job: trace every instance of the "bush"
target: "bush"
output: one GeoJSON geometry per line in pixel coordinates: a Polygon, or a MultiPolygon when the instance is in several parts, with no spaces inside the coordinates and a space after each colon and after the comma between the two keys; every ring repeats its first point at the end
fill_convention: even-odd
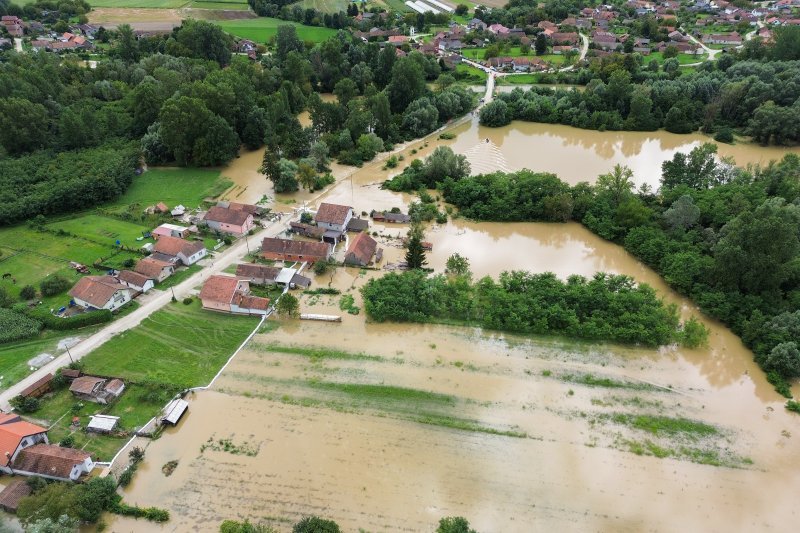
{"type": "Polygon", "coordinates": [[[193,301],[194,300],[190,297],[187,297],[183,299],[182,302],[184,305],[190,305],[193,301]]]}
{"type": "Polygon", "coordinates": [[[43,296],[54,296],[63,293],[71,287],[71,282],[62,276],[54,275],[43,280],[40,284],[40,289],[43,296]]]}
{"type": "Polygon", "coordinates": [[[292,533],[339,533],[341,528],[333,521],[320,518],[315,516],[305,517],[293,526],[292,533]]]}
{"type": "Polygon", "coordinates": [[[72,435],[68,435],[65,437],[59,442],[59,446],[66,448],[73,448],[75,443],[75,439],[72,435]]]}
{"type": "Polygon", "coordinates": [[[14,409],[20,413],[25,414],[36,412],[40,407],[40,401],[38,398],[26,397],[20,395],[11,399],[9,403],[14,409]]]}
{"type": "Polygon", "coordinates": [[[733,133],[731,129],[727,127],[721,127],[714,136],[714,140],[719,142],[726,143],[730,144],[734,142],[734,138],[733,133]]]}
{"type": "Polygon", "coordinates": [[[110,322],[113,318],[112,312],[108,310],[99,310],[81,313],[67,318],[61,318],[53,315],[47,310],[43,308],[30,309],[26,314],[30,317],[43,323],[46,328],[59,331],[77,329],[88,326],[110,322]]]}
{"type": "Polygon", "coordinates": [[[31,337],[37,335],[42,328],[42,323],[35,319],[9,309],[4,309],[0,308],[0,343],[8,342],[31,337]]]}
{"type": "Polygon", "coordinates": [[[793,400],[788,400],[785,406],[787,410],[800,414],[800,402],[793,400]]]}
{"type": "Polygon", "coordinates": [[[21,300],[33,300],[36,296],[36,289],[32,285],[28,285],[23,287],[20,292],[20,296],[21,300]]]}

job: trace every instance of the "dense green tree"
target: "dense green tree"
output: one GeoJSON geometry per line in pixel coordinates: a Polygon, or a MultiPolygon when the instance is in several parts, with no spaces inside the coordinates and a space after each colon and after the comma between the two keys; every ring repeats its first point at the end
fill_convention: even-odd
{"type": "Polygon", "coordinates": [[[466,276],[470,274],[469,262],[468,259],[455,252],[447,259],[445,272],[459,276],[466,276]]]}
{"type": "Polygon", "coordinates": [[[608,193],[612,204],[615,207],[619,206],[625,199],[631,197],[634,184],[632,180],[633,176],[632,171],[628,167],[616,164],[611,172],[599,176],[597,180],[597,188],[608,193]]]}
{"type": "Polygon", "coordinates": [[[508,106],[504,100],[493,100],[480,109],[479,117],[481,125],[492,127],[499,127],[504,126],[510,123],[512,119],[508,106]]]}
{"type": "Polygon", "coordinates": [[[9,98],[0,98],[0,143],[11,155],[17,155],[37,149],[47,145],[50,136],[48,114],[46,108],[42,105],[23,98],[13,97],[9,98]]]}
{"type": "Polygon", "coordinates": [[[231,58],[231,50],[233,42],[231,36],[224,32],[220,26],[209,21],[190,19],[185,19],[179,28],[173,31],[173,38],[177,46],[171,46],[169,41],[167,44],[168,50],[174,52],[174,55],[185,55],[192,58],[205,59],[217,62],[221,66],[229,65],[231,58]]]}
{"type": "Polygon", "coordinates": [[[666,223],[672,230],[687,230],[695,225],[699,221],[700,215],[700,209],[695,205],[691,196],[687,195],[683,195],[677,200],[664,212],[663,216],[666,223]]]}
{"type": "Polygon", "coordinates": [[[130,63],[138,61],[140,56],[139,45],[133,30],[129,24],[122,24],[117,27],[117,38],[115,46],[113,49],[114,54],[126,63],[130,63]]]}
{"type": "Polygon", "coordinates": [[[544,55],[547,50],[547,41],[545,33],[539,33],[535,40],[535,49],[536,55],[544,55]]]}
{"type": "Polygon", "coordinates": [[[792,25],[787,25],[774,28],[774,43],[772,47],[772,55],[775,59],[784,61],[800,59],[800,26],[792,25]]]}
{"type": "Polygon", "coordinates": [[[284,293],[278,300],[276,308],[276,311],[279,315],[291,318],[298,318],[300,314],[298,299],[290,293],[284,293]]]}
{"type": "Polygon", "coordinates": [[[672,188],[683,185],[693,189],[706,189],[725,181],[725,175],[716,159],[717,146],[712,143],[705,143],[689,151],[688,156],[682,152],[675,153],[672,160],[665,161],[662,165],[662,174],[661,183],[663,187],[672,188]]]}
{"type": "Polygon", "coordinates": [[[399,58],[392,68],[391,79],[386,88],[387,95],[389,99],[391,109],[393,113],[403,113],[409,105],[415,100],[423,96],[427,90],[423,68],[419,64],[410,57],[399,58]]]}
{"type": "Polygon", "coordinates": [[[403,131],[407,132],[410,138],[421,137],[434,130],[438,124],[439,114],[438,110],[427,97],[423,97],[411,102],[405,109],[402,120],[402,127],[403,131]]]}
{"type": "Polygon", "coordinates": [[[63,515],[55,519],[48,517],[34,521],[28,524],[25,529],[26,533],[74,533],[78,531],[79,521],[66,515],[63,515]]]}
{"type": "Polygon", "coordinates": [[[422,269],[427,263],[425,255],[425,251],[422,244],[423,232],[421,225],[413,225],[409,232],[407,239],[405,258],[409,269],[422,269]]]}
{"type": "Polygon", "coordinates": [[[783,377],[788,379],[800,377],[800,350],[796,342],[788,341],[777,345],[770,351],[765,360],[765,369],[777,372],[783,377]]]}

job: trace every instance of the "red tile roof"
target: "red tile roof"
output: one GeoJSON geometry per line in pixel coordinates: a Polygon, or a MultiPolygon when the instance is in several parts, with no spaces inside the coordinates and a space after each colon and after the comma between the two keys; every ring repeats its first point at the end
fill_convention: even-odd
{"type": "Polygon", "coordinates": [[[348,206],[326,203],[322,203],[319,207],[315,219],[316,223],[344,224],[348,213],[352,208],[348,206]]]}
{"type": "Polygon", "coordinates": [[[88,395],[92,395],[94,392],[97,385],[106,381],[104,378],[93,376],[82,376],[74,379],[69,389],[71,392],[88,395]]]}
{"type": "Polygon", "coordinates": [[[241,281],[239,278],[235,277],[219,275],[213,275],[205,283],[202,288],[199,296],[201,300],[206,300],[223,303],[231,303],[233,297],[237,290],[241,281]]]}
{"type": "Polygon", "coordinates": [[[227,209],[222,207],[214,206],[209,209],[204,218],[204,220],[240,226],[244,225],[251,214],[246,211],[235,209],[227,209]]]}
{"type": "Polygon", "coordinates": [[[232,303],[242,308],[251,309],[266,310],[270,301],[268,298],[242,294],[240,291],[234,294],[231,304],[232,303]]]}
{"type": "Polygon", "coordinates": [[[154,279],[158,278],[165,267],[175,267],[170,263],[158,260],[154,258],[147,257],[138,262],[135,267],[135,271],[146,276],[150,279],[154,279]]]}
{"type": "Polygon", "coordinates": [[[119,272],[117,276],[120,280],[131,284],[139,287],[143,287],[150,278],[147,276],[138,272],[130,271],[128,270],[124,270],[119,272]]]}
{"type": "Polygon", "coordinates": [[[82,463],[92,455],[80,450],[45,444],[36,444],[21,451],[14,462],[13,469],[62,478],[69,478],[73,468],[76,464],[82,463]]]}
{"type": "Polygon", "coordinates": [[[20,479],[16,479],[6,486],[0,494],[0,507],[8,512],[15,513],[21,499],[29,495],[33,491],[25,480],[20,479]]]}
{"type": "Polygon", "coordinates": [[[3,414],[0,418],[0,466],[7,466],[12,456],[19,446],[21,440],[28,436],[42,433],[46,433],[46,429],[22,420],[18,415],[10,414],[3,414]]]}
{"type": "Polygon", "coordinates": [[[346,255],[346,262],[351,262],[363,265],[368,264],[375,253],[377,246],[377,242],[370,236],[366,233],[362,232],[355,237],[348,248],[346,255]]]}
{"type": "Polygon", "coordinates": [[[87,276],[80,279],[76,285],[69,291],[69,295],[79,299],[95,307],[100,308],[107,304],[116,292],[120,290],[129,290],[125,286],[121,284],[114,278],[110,276],[87,276]]]}
{"type": "Polygon", "coordinates": [[[205,248],[203,241],[190,241],[175,237],[165,235],[160,237],[154,246],[154,251],[165,255],[176,256],[180,253],[187,257],[191,256],[205,248]]]}

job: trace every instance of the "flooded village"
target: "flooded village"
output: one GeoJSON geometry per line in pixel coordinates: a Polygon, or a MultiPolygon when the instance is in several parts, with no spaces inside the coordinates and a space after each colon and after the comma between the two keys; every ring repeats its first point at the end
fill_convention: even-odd
{"type": "Polygon", "coordinates": [[[24,0],[25,8],[0,0],[0,198],[0,432],[0,531],[273,533],[348,532],[524,533],[539,531],[783,531],[798,522],[800,411],[800,178],[800,89],[800,0],[737,6],[723,0],[634,0],[608,5],[489,1],[484,5],[433,0],[349,2],[230,0],[215,2],[24,0]]]}
{"type": "MultiPolygon", "coordinates": [[[[800,487],[792,468],[799,425],[752,361],[752,354],[723,326],[702,317],[694,305],[668,288],[659,276],[620,247],[602,240],[578,224],[484,223],[455,219],[427,228],[429,266],[439,273],[453,252],[466,257],[476,278],[514,269],[555,272],[561,278],[605,272],[625,274],[654,287],[665,300],[678,305],[683,316],[699,316],[711,332],[707,347],[643,349],[581,343],[557,338],[527,338],[461,326],[370,323],[363,314],[343,313],[337,296],[301,295],[300,312],[342,316],[338,324],[271,317],[228,365],[210,389],[191,393],[186,419],[147,446],[147,458],[125,493],[126,501],[168,507],[183,529],[205,530],[227,518],[268,521],[280,530],[306,514],[333,517],[344,529],[425,531],[443,515],[464,515],[480,531],[578,530],[775,529],[796,515],[791,494],[800,487]],[[609,413],[660,414],[702,421],[720,429],[717,434],[696,439],[659,438],[613,422],[609,413]],[[207,445],[222,439],[255,453],[228,452],[207,445]],[[627,384],[616,389],[593,386],[580,375],[627,384]],[[393,397],[389,389],[425,391],[418,397],[393,397]],[[172,460],[179,465],[168,478],[161,468],[172,460]],[[376,387],[363,395],[358,387],[376,387]]],[[[558,172],[568,180],[592,180],[619,161],[634,162],[636,182],[656,184],[661,163],[679,150],[686,151],[706,138],[655,134],[597,133],[556,126],[517,124],[494,130],[482,129],[474,118],[452,128],[454,140],[439,140],[437,134],[403,148],[404,158],[424,157],[440,144],[450,145],[483,172],[531,168],[558,172]]],[[[313,211],[323,202],[352,206],[355,213],[408,208],[411,196],[381,189],[381,183],[399,171],[383,169],[382,160],[358,169],[333,165],[338,183],[322,194],[275,195],[255,169],[262,153],[250,152],[222,171],[232,179],[237,200],[252,201],[267,196],[275,209],[297,219],[304,208],[313,211]]],[[[370,230],[384,250],[382,261],[369,270],[340,266],[334,273],[311,277],[313,287],[335,288],[361,304],[359,290],[387,264],[401,261],[404,251],[398,243],[408,226],[370,221],[370,230]]],[[[765,162],[779,153],[747,144],[725,149],[740,164],[765,162]]],[[[146,531],[154,526],[118,517],[110,523],[114,531],[146,531]]]]}

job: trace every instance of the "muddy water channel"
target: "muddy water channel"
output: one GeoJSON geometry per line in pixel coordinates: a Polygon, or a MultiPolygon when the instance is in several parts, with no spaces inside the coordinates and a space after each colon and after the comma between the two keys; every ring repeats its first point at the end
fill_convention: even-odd
{"type": "MultiPolygon", "coordinates": [[[[340,296],[301,296],[302,312],[343,315],[339,324],[271,320],[235,358],[210,391],[191,394],[189,416],[148,446],[145,461],[124,496],[131,503],[169,508],[173,518],[164,531],[216,531],[224,518],[264,520],[284,532],[303,515],[316,514],[334,519],[347,531],[432,531],[441,516],[462,515],[480,532],[576,531],[781,530],[798,519],[795,502],[800,485],[797,465],[800,418],[789,416],[739,340],[722,326],[703,318],[711,333],[708,346],[697,351],[668,347],[657,350],[586,344],[551,338],[525,338],[465,327],[410,324],[373,324],[339,309],[340,296]],[[652,425],[647,421],[689,419],[692,424],[652,425]],[[178,467],[167,478],[161,466],[177,459],[178,467]]],[[[490,224],[456,220],[428,227],[425,238],[433,244],[428,264],[440,273],[448,256],[456,251],[468,258],[475,276],[495,275],[503,270],[553,271],[561,277],[606,271],[627,274],[654,287],[685,316],[698,313],[691,303],[669,290],[658,276],[619,247],[599,239],[577,224],[490,224]]],[[[656,174],[662,160],[702,139],[654,134],[640,137],[528,124],[487,131],[469,122],[455,128],[459,138],[446,142],[466,154],[488,136],[500,164],[556,171],[566,178],[581,166],[574,159],[585,155],[585,171],[591,178],[619,160],[656,174]],[[571,135],[582,135],[584,143],[564,140],[571,135]]],[[[377,185],[393,172],[374,163],[358,170],[334,167],[339,182],[326,193],[275,199],[275,210],[324,200],[351,205],[359,212],[407,205],[412,197],[381,190],[377,185]]],[[[359,288],[383,272],[341,268],[315,280],[315,287],[333,286],[362,306],[359,288]]],[[[408,227],[374,225],[389,263],[403,255],[397,240],[408,227]]],[[[239,175],[246,194],[273,196],[264,182],[246,181],[246,154],[225,171],[227,176],[239,175]]],[[[116,518],[109,522],[112,531],[153,531],[152,524],[116,518]]],[[[781,155],[752,147],[734,147],[743,163],[781,155]]],[[[438,141],[418,141],[402,150],[406,160],[429,153],[438,141]]]]}

